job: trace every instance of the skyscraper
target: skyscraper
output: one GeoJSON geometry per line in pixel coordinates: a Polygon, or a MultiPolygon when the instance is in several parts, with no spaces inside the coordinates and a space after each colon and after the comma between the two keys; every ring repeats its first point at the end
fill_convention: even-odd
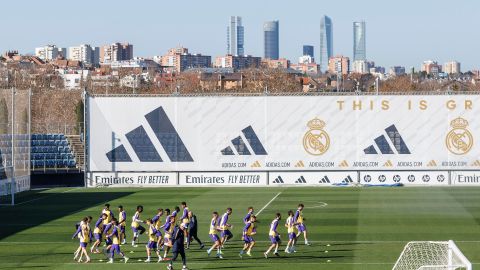
{"type": "Polygon", "coordinates": [[[264,33],[264,57],[268,59],[278,60],[279,58],[279,21],[277,20],[275,21],[271,21],[265,22],[263,27],[264,33]]]}
{"type": "Polygon", "coordinates": [[[362,22],[354,22],[353,25],[353,37],[354,41],[353,48],[353,55],[354,61],[361,60],[366,60],[366,24],[363,20],[362,22]]]}
{"type": "Polygon", "coordinates": [[[320,23],[320,54],[319,63],[322,71],[327,71],[329,63],[329,59],[333,56],[333,26],[331,18],[327,16],[323,16],[320,23]]]}
{"type": "Polygon", "coordinates": [[[314,58],[314,46],[310,45],[303,45],[303,56],[309,56],[313,58],[314,58]]]}
{"type": "Polygon", "coordinates": [[[239,16],[231,16],[229,25],[227,28],[227,54],[236,55],[244,55],[244,28],[242,25],[242,18],[239,16]]]}

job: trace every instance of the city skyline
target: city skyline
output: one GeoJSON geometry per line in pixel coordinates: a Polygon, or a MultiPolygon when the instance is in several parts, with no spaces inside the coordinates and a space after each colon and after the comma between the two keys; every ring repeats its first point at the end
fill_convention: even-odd
{"type": "MultiPolygon", "coordinates": [[[[353,44],[351,27],[354,21],[365,20],[368,24],[368,58],[385,67],[401,65],[418,69],[422,61],[432,59],[442,63],[454,60],[460,61],[465,70],[479,68],[477,49],[480,45],[480,41],[473,33],[480,23],[474,20],[476,7],[480,8],[480,3],[463,2],[469,5],[456,4],[445,1],[429,1],[416,2],[409,0],[399,3],[392,3],[392,7],[366,8],[367,4],[350,1],[341,1],[327,5],[314,1],[306,1],[310,9],[320,10],[319,15],[306,15],[293,10],[300,7],[292,3],[280,3],[268,0],[260,2],[248,1],[232,10],[213,3],[191,3],[182,15],[183,21],[174,20],[179,14],[162,14],[163,20],[157,20],[154,10],[172,7],[172,3],[145,2],[145,5],[128,8],[120,6],[116,15],[104,12],[110,1],[100,2],[86,1],[84,5],[80,5],[73,10],[83,15],[82,24],[78,24],[77,19],[60,1],[52,1],[48,11],[56,16],[41,16],[35,15],[48,12],[45,6],[35,2],[21,0],[15,3],[8,2],[3,4],[4,10],[13,10],[20,5],[26,18],[13,27],[1,30],[6,38],[0,41],[0,52],[17,49],[22,53],[34,53],[34,48],[48,44],[55,44],[60,47],[67,47],[88,44],[95,46],[117,42],[129,42],[135,45],[135,56],[148,57],[162,54],[170,48],[181,44],[193,51],[212,56],[222,55],[225,50],[225,23],[231,15],[241,16],[246,30],[245,37],[245,54],[263,57],[263,22],[271,20],[279,20],[282,25],[280,37],[280,56],[294,61],[300,56],[303,43],[315,45],[315,54],[319,55],[320,14],[327,14],[334,22],[334,53],[343,55],[353,58],[352,51],[353,44]],[[197,10],[207,11],[215,7],[215,12],[206,14],[197,10]],[[453,18],[448,23],[438,19],[443,17],[453,18]],[[439,26],[433,26],[425,21],[436,21],[439,26]],[[130,14],[128,20],[118,14],[130,14]],[[273,4],[277,5],[275,9],[266,9],[273,4]],[[102,25],[97,24],[100,15],[102,19],[102,25]],[[90,9],[91,5],[96,5],[97,9],[90,9]],[[40,32],[37,28],[43,24],[40,32]]],[[[0,19],[0,23],[8,24],[19,19],[14,12],[5,12],[0,19]]],[[[366,1],[373,4],[379,1],[366,1]]]]}

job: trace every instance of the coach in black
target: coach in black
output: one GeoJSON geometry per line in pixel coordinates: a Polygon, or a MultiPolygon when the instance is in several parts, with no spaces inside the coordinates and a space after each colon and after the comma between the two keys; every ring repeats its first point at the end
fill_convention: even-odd
{"type": "Polygon", "coordinates": [[[193,214],[191,210],[190,212],[189,210],[188,215],[190,221],[189,226],[189,232],[187,244],[187,249],[189,249],[189,247],[193,239],[195,239],[198,243],[200,245],[200,249],[204,249],[204,245],[198,237],[197,235],[198,227],[198,223],[196,215],[193,214]]]}
{"type": "Polygon", "coordinates": [[[187,266],[186,265],[186,259],[184,243],[185,239],[185,227],[184,229],[183,224],[179,226],[175,226],[174,230],[172,234],[172,239],[173,245],[172,250],[173,256],[168,267],[169,270],[173,270],[173,263],[177,258],[180,253],[180,257],[181,255],[183,266],[182,270],[188,270],[187,266]]]}

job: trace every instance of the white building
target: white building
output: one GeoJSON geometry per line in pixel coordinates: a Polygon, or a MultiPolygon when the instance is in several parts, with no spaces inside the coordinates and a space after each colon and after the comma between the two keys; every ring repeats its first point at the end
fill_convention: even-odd
{"type": "Polygon", "coordinates": [[[99,65],[99,61],[100,51],[99,47],[93,47],[87,44],[80,44],[82,45],[71,47],[69,47],[69,60],[81,61],[87,65],[97,66],[99,65]]]}
{"type": "Polygon", "coordinates": [[[461,65],[459,62],[455,61],[451,61],[444,64],[444,67],[443,71],[448,74],[456,74],[461,73],[461,65]]]}
{"type": "MultiPolygon", "coordinates": [[[[45,61],[50,61],[55,59],[59,56],[59,49],[56,45],[47,45],[43,47],[39,47],[35,48],[35,56],[45,61]]],[[[60,50],[61,52],[63,49],[62,47],[62,50],[60,50]]]]}
{"type": "Polygon", "coordinates": [[[353,62],[352,68],[352,72],[355,73],[365,74],[369,73],[369,65],[367,61],[365,60],[357,60],[353,62]]]}
{"type": "Polygon", "coordinates": [[[301,64],[309,64],[314,63],[314,58],[312,56],[308,55],[304,55],[300,57],[299,58],[298,63],[301,64]]]}
{"type": "Polygon", "coordinates": [[[69,73],[68,71],[64,70],[58,70],[61,77],[63,78],[64,84],[65,89],[70,90],[80,89],[82,85],[82,80],[86,80],[89,73],[89,71],[87,70],[81,70],[77,72],[73,73],[69,73]]]}

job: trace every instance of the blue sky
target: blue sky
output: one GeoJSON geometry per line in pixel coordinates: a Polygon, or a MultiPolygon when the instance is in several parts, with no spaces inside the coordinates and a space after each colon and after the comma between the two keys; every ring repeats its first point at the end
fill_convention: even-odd
{"type": "Polygon", "coordinates": [[[334,53],[352,57],[353,38],[352,23],[357,20],[365,20],[367,24],[367,58],[386,68],[395,65],[418,68],[423,60],[433,59],[443,63],[449,60],[461,61],[463,70],[480,68],[480,1],[468,0],[410,0],[394,1],[366,0],[362,1],[346,0],[329,1],[317,0],[292,1],[288,0],[231,0],[135,1],[88,0],[78,1],[47,0],[43,1],[16,0],[2,2],[0,21],[1,28],[0,51],[16,49],[23,53],[33,52],[35,47],[50,43],[65,47],[86,43],[97,45],[119,41],[128,41],[134,44],[134,55],[139,56],[161,55],[169,48],[179,45],[187,46],[191,52],[216,56],[226,54],[226,29],[230,14],[242,16],[245,29],[245,52],[257,56],[263,56],[263,42],[262,25],[265,20],[280,20],[280,55],[295,62],[302,52],[302,44],[315,45],[315,53],[318,57],[320,17],[325,14],[332,18],[334,27],[334,53]]]}

